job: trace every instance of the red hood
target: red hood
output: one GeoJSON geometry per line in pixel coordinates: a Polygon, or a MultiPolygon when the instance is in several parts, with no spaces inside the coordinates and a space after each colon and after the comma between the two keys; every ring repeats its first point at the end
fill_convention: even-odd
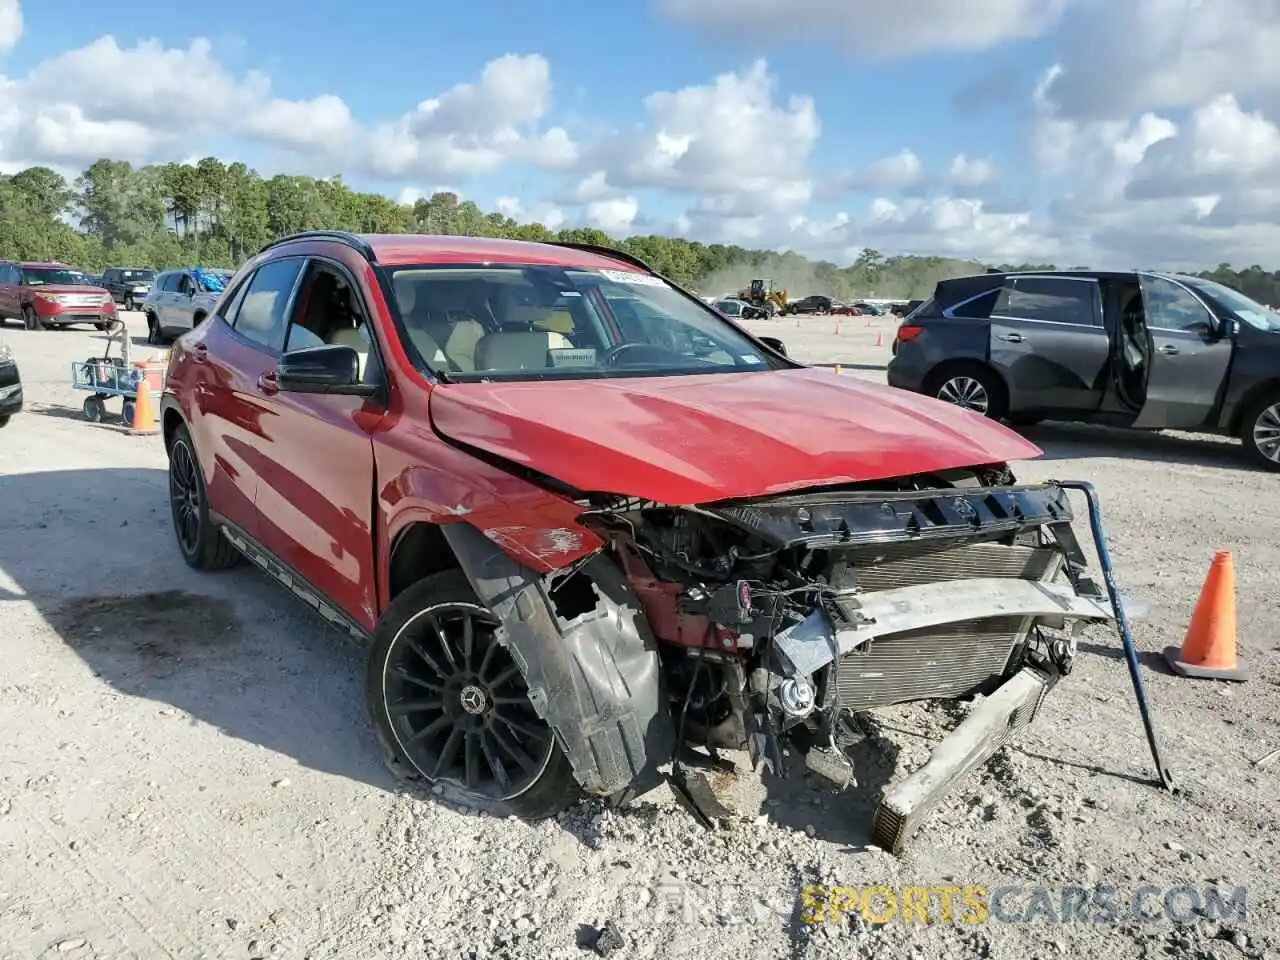
{"type": "Polygon", "coordinates": [[[769,372],[551,382],[448,384],[432,389],[430,411],[435,428],[444,436],[529,467],[583,491],[616,493],[676,505],[773,494],[801,488],[877,480],[923,472],[1038,457],[1039,448],[1000,424],[941,401],[810,367],[769,372]]]}

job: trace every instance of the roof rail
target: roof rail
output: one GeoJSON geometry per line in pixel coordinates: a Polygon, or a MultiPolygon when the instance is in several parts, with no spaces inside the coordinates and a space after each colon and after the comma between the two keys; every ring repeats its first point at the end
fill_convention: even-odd
{"type": "Polygon", "coordinates": [[[658,273],[647,262],[629,253],[605,245],[565,241],[545,241],[549,244],[582,251],[613,258],[640,268],[650,273],[658,273]]]}
{"type": "Polygon", "coordinates": [[[351,232],[335,230],[308,230],[284,236],[270,242],[258,251],[259,254],[276,247],[291,242],[307,240],[329,240],[342,243],[357,251],[367,260],[371,262],[376,262],[376,255],[372,246],[361,237],[351,232]]]}

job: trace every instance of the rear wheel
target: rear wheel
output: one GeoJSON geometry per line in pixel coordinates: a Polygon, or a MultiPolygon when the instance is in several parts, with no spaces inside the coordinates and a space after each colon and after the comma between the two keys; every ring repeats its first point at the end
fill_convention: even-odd
{"type": "Polygon", "coordinates": [[[930,393],[937,398],[996,420],[1002,419],[1007,413],[1007,402],[1003,385],[995,374],[987,368],[977,364],[966,364],[949,367],[932,378],[930,393]]]}
{"type": "Polygon", "coordinates": [[[499,620],[479,602],[464,574],[455,570],[433,575],[409,587],[393,601],[379,624],[368,662],[366,692],[369,713],[388,763],[398,775],[426,780],[452,801],[489,812],[534,820],[553,816],[575,803],[582,794],[552,729],[536,713],[521,671],[497,636],[499,620]]]}
{"type": "Polygon", "coordinates": [[[148,313],[146,319],[148,331],[147,342],[152,345],[160,345],[162,340],[157,318],[154,314],[148,313]]]}
{"type": "Polygon", "coordinates": [[[1280,393],[1272,393],[1251,404],[1242,415],[1240,436],[1244,447],[1256,464],[1270,471],[1280,472],[1280,393]]]}
{"type": "Polygon", "coordinates": [[[171,511],[176,539],[185,562],[194,569],[209,571],[225,569],[235,565],[241,559],[237,550],[212,523],[204,480],[189,432],[185,426],[178,426],[169,444],[169,487],[171,511]]]}
{"type": "Polygon", "coordinates": [[[102,398],[95,395],[88,397],[83,401],[82,408],[82,414],[85,420],[91,422],[96,423],[101,421],[105,413],[105,406],[102,398]]]}
{"type": "Polygon", "coordinates": [[[0,428],[5,427],[10,421],[12,415],[0,415],[0,428]]]}

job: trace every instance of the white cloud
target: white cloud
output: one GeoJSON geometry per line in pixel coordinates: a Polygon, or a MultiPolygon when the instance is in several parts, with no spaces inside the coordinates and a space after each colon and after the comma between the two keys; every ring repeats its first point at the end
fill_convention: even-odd
{"type": "Polygon", "coordinates": [[[1220,95],[1258,96],[1275,105],[1280,99],[1280,73],[1275,64],[1275,51],[1280,48],[1280,11],[1275,0],[1076,0],[1079,11],[1063,34],[1061,54],[1062,69],[1047,94],[1062,115],[1073,120],[1120,119],[1137,113],[1200,105],[1220,95]]]}
{"type": "Polygon", "coordinates": [[[657,0],[657,7],[671,20],[693,24],[716,36],[757,43],[761,37],[786,41],[809,39],[834,42],[855,53],[879,57],[904,56],[934,52],[973,52],[986,50],[1005,42],[1041,35],[1060,19],[1068,0],[861,0],[855,3],[844,0],[657,0]]]}
{"type": "Polygon", "coordinates": [[[808,156],[821,131],[814,100],[805,96],[793,96],[784,104],[775,103],[776,81],[762,59],[741,72],[720,74],[709,84],[650,94],[644,101],[649,121],[639,129],[618,131],[601,141],[591,153],[591,169],[608,171],[607,181],[625,190],[660,188],[705,199],[704,213],[732,217],[747,217],[797,208],[808,201],[814,189],[808,166],[808,156]]]}
{"type": "Polygon", "coordinates": [[[538,222],[552,230],[558,229],[564,225],[567,219],[565,212],[555,204],[541,202],[526,206],[518,197],[502,196],[494,199],[493,208],[504,215],[520,222],[538,222]]]}
{"type": "Polygon", "coordinates": [[[632,226],[639,211],[639,204],[635,196],[622,197],[595,201],[587,205],[587,220],[590,225],[608,233],[626,233],[632,226]]]}
{"type": "Polygon", "coordinates": [[[919,183],[924,174],[923,163],[917,155],[909,149],[904,148],[896,154],[878,159],[870,164],[854,178],[854,185],[862,189],[891,190],[903,189],[919,183]]]}
{"type": "MultiPolygon", "coordinates": [[[[0,157],[46,162],[86,163],[105,155],[140,161],[171,158],[182,144],[186,153],[193,138],[228,135],[297,153],[309,163],[390,180],[403,180],[426,174],[456,176],[490,172],[511,161],[561,169],[577,161],[577,146],[561,127],[542,128],[551,100],[550,66],[542,56],[507,54],[487,63],[476,82],[458,84],[394,120],[362,124],[340,97],[327,92],[302,101],[271,97],[271,79],[257,70],[237,77],[219,60],[209,39],[196,38],[184,48],[171,48],[152,38],[125,48],[110,35],[41,61],[24,77],[0,80],[7,109],[0,113],[0,157]]],[[[0,0],[0,45],[20,27],[20,15],[11,0],[0,0]]]]}
{"type": "Polygon", "coordinates": [[[4,53],[14,48],[20,39],[23,31],[23,20],[19,0],[0,0],[0,53],[4,53]]]}
{"type": "Polygon", "coordinates": [[[999,178],[999,170],[995,163],[987,158],[972,158],[961,152],[953,158],[949,170],[949,179],[952,184],[962,189],[971,189],[992,183],[999,178]]]}

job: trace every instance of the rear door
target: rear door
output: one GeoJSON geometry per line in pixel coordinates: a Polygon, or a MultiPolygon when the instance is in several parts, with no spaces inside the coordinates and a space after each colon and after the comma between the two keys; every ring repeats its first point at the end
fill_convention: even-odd
{"type": "Polygon", "coordinates": [[[224,318],[215,320],[192,345],[204,387],[198,391],[201,422],[195,440],[209,478],[208,458],[214,459],[209,498],[216,509],[253,538],[262,542],[255,497],[266,458],[264,451],[276,432],[275,413],[267,400],[283,340],[288,309],[303,262],[302,258],[284,258],[264,263],[228,302],[224,318]]]}
{"type": "Polygon", "coordinates": [[[1151,351],[1144,404],[1133,426],[1144,428],[1195,428],[1203,425],[1212,413],[1231,361],[1234,341],[1220,335],[1218,321],[1194,293],[1172,279],[1153,275],[1140,275],[1145,318],[1151,351]]]}
{"type": "Polygon", "coordinates": [[[1014,411],[1039,410],[1058,410],[1076,413],[1098,410],[1104,395],[1110,356],[1110,339],[1104,326],[1102,303],[1098,281],[1089,277],[1015,275],[1008,277],[990,320],[990,362],[1001,374],[1010,388],[1010,409],[1014,411]]]}
{"type": "Polygon", "coordinates": [[[153,289],[153,303],[158,322],[162,330],[167,331],[174,325],[171,319],[172,307],[172,300],[177,279],[177,273],[167,272],[159,276],[153,289]]]}

